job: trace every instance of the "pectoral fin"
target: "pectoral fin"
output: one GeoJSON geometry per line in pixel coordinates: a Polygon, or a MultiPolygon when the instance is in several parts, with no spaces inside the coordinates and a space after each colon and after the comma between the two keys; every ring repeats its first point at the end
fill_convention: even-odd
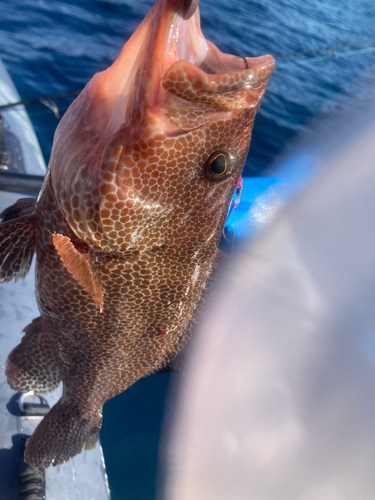
{"type": "Polygon", "coordinates": [[[100,311],[101,313],[103,309],[103,298],[101,285],[94,266],[88,254],[76,248],[70,238],[61,234],[52,234],[53,244],[60,257],[60,259],[66,269],[84,290],[91,296],[95,303],[99,305],[100,311]]]}
{"type": "Polygon", "coordinates": [[[1,220],[3,221],[0,225],[0,284],[6,283],[14,279],[16,280],[25,278],[30,268],[35,249],[36,237],[36,226],[37,214],[33,212],[35,208],[35,199],[21,199],[13,205],[4,210],[0,215],[1,220]]]}

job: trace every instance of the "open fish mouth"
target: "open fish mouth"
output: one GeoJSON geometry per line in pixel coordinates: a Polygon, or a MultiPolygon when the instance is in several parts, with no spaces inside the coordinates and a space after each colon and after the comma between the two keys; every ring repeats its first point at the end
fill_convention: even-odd
{"type": "MultiPolygon", "coordinates": [[[[240,109],[249,105],[249,95],[238,96],[232,95],[230,100],[220,99],[215,101],[212,95],[238,91],[243,88],[250,88],[268,79],[275,66],[274,58],[270,55],[253,58],[246,58],[223,53],[212,43],[204,38],[201,30],[198,0],[157,0],[154,6],[121,51],[120,55],[110,68],[94,77],[90,83],[92,99],[87,121],[95,124],[91,131],[99,137],[98,152],[102,151],[114,133],[124,124],[133,128],[143,122],[148,111],[165,114],[165,107],[171,94],[186,101],[203,103],[202,96],[207,95],[207,104],[219,103],[225,109],[240,109]]],[[[178,108],[178,103],[173,100],[173,106],[178,108]]]]}
{"type": "MultiPolygon", "coordinates": [[[[140,27],[143,32],[143,42],[139,50],[138,56],[133,69],[134,79],[130,84],[142,91],[132,93],[133,98],[128,104],[128,118],[132,119],[142,114],[141,110],[154,108],[161,105],[166,99],[165,91],[191,102],[204,94],[208,96],[236,91],[244,87],[251,87],[268,79],[274,69],[275,63],[271,55],[254,58],[249,58],[222,53],[213,43],[205,39],[201,31],[198,0],[158,0],[140,27]]],[[[236,103],[231,98],[224,107],[233,109],[243,107],[244,102],[236,103]]],[[[221,98],[220,105],[225,103],[221,98]]],[[[209,96],[206,102],[211,102],[209,96]]]]}

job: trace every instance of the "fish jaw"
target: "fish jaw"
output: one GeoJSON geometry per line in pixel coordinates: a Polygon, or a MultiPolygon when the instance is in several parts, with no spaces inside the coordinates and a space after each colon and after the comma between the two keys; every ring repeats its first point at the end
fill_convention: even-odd
{"type": "Polygon", "coordinates": [[[165,245],[171,246],[193,244],[191,234],[199,234],[200,241],[216,241],[223,225],[229,204],[248,151],[254,119],[264,94],[268,79],[274,68],[273,57],[244,58],[221,53],[217,47],[202,36],[198,8],[189,20],[183,19],[178,0],[158,0],[110,68],[102,73],[95,75],[64,116],[57,130],[51,160],[51,178],[57,201],[72,230],[93,249],[112,253],[143,252],[165,245]],[[212,183],[205,175],[205,161],[219,150],[231,151],[236,160],[231,176],[219,183],[212,183]]]}

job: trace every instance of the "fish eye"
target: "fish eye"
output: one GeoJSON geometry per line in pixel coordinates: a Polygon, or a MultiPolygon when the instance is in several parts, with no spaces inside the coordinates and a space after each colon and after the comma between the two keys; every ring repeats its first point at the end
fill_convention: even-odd
{"type": "Polygon", "coordinates": [[[233,151],[225,150],[219,150],[212,153],[205,163],[204,168],[205,174],[208,179],[215,182],[218,182],[226,179],[232,175],[234,171],[235,167],[237,163],[237,155],[233,151]]]}

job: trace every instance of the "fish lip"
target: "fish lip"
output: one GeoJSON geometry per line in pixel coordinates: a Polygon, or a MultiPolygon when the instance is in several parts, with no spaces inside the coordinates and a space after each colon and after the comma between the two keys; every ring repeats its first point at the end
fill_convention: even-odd
{"type": "Polygon", "coordinates": [[[252,86],[256,85],[265,81],[271,76],[276,66],[275,59],[270,55],[263,56],[246,58],[245,56],[232,56],[237,58],[242,61],[245,67],[235,70],[222,73],[216,73],[216,75],[220,75],[230,77],[234,74],[237,73],[245,75],[243,87],[252,86]]]}
{"type": "Polygon", "coordinates": [[[274,70],[276,65],[275,59],[271,55],[267,55],[256,57],[235,56],[221,53],[223,61],[221,59],[222,66],[220,71],[207,71],[206,63],[204,62],[197,68],[208,75],[220,75],[230,77],[235,73],[247,74],[246,83],[250,85],[252,80],[256,81],[257,84],[268,79],[274,70]]]}
{"type": "MultiPolygon", "coordinates": [[[[208,102],[208,108],[214,102],[217,110],[221,109],[230,110],[253,107],[255,102],[259,100],[265,89],[255,87],[268,80],[275,67],[275,62],[273,57],[269,55],[253,58],[246,58],[224,55],[231,63],[231,72],[207,73],[197,66],[182,60],[176,61],[170,68],[162,80],[162,85],[167,92],[192,103],[198,102],[202,105],[208,102]],[[259,90],[257,97],[252,91],[253,87],[259,90]],[[243,67],[238,67],[239,61],[243,67]]],[[[214,63],[217,69],[219,63],[217,57],[214,63]]]]}
{"type": "Polygon", "coordinates": [[[265,64],[269,66],[275,67],[275,61],[272,55],[264,55],[256,57],[245,57],[244,55],[238,56],[222,52],[211,42],[207,40],[208,51],[204,60],[197,66],[207,74],[213,75],[218,74],[230,74],[239,71],[248,71],[257,69],[260,65],[265,64]]]}

